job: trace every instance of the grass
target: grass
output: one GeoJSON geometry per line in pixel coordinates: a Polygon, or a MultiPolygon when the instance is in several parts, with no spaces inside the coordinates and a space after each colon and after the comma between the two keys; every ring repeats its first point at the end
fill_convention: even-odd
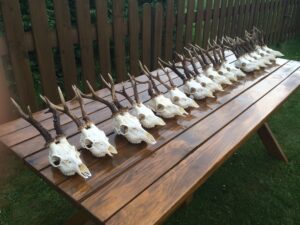
{"type": "MultiPolygon", "coordinates": [[[[289,158],[290,163],[286,164],[268,157],[262,144],[256,135],[245,144],[196,192],[193,200],[189,205],[176,211],[165,223],[170,225],[197,224],[212,225],[216,224],[229,225],[256,225],[260,224],[267,225],[293,225],[300,222],[300,156],[299,152],[300,142],[300,91],[298,91],[284,104],[281,109],[272,116],[269,123],[275,134],[289,158]]],[[[59,194],[10,154],[1,154],[0,167],[2,174],[0,180],[0,225],[50,225],[63,224],[76,210],[66,199],[59,194]]],[[[279,48],[290,59],[300,60],[300,38],[282,44],[279,48]]]]}

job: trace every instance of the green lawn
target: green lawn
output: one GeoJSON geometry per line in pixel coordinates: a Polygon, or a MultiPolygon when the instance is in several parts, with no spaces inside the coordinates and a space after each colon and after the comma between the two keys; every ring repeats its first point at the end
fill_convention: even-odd
{"type": "MultiPolygon", "coordinates": [[[[289,159],[290,163],[286,164],[268,157],[258,137],[254,136],[235,153],[195,194],[194,199],[187,207],[181,208],[168,219],[167,224],[174,225],[178,224],[231,225],[255,225],[259,224],[268,225],[293,225],[299,224],[300,218],[300,103],[300,91],[297,91],[280,110],[271,117],[269,123],[289,159]]],[[[26,167],[21,164],[14,156],[2,154],[0,150],[1,173],[0,180],[0,224],[19,225],[51,225],[62,224],[76,210],[68,201],[51,188],[26,167]]],[[[300,38],[283,44],[279,49],[290,59],[300,60],[300,38]]]]}

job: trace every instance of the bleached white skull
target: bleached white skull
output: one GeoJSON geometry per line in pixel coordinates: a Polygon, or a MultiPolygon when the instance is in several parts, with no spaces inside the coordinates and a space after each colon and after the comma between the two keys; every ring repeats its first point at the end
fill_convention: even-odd
{"type": "Polygon", "coordinates": [[[114,146],[111,145],[108,138],[103,131],[93,124],[93,123],[89,122],[86,126],[81,129],[80,142],[82,147],[88,150],[96,157],[103,157],[106,155],[113,156],[113,154],[117,154],[117,151],[114,146]]]}
{"type": "Polygon", "coordinates": [[[204,99],[207,97],[214,98],[216,97],[212,94],[214,93],[206,87],[203,87],[200,83],[193,79],[187,80],[183,87],[185,93],[191,95],[193,98],[199,100],[204,99]]]}
{"type": "Polygon", "coordinates": [[[276,57],[281,57],[285,55],[280,52],[275,50],[274,50],[270,48],[265,45],[261,47],[263,48],[262,49],[266,51],[267,53],[271,54],[276,57]]]}
{"type": "Polygon", "coordinates": [[[136,103],[133,105],[132,114],[135,116],[139,119],[143,127],[148,128],[152,128],[156,126],[164,126],[165,124],[165,122],[159,117],[154,114],[153,111],[146,106],[142,103],[136,103]]]}
{"type": "Polygon", "coordinates": [[[189,108],[190,107],[195,108],[199,108],[199,105],[192,99],[187,96],[187,95],[177,88],[174,88],[169,91],[169,92],[171,100],[173,103],[185,109],[189,108]]]}
{"type": "Polygon", "coordinates": [[[196,76],[195,80],[200,83],[200,84],[208,89],[213,93],[216,91],[224,91],[224,90],[221,85],[215,82],[211,79],[208,77],[203,75],[199,75],[197,76],[196,76]]]}
{"type": "Polygon", "coordinates": [[[258,59],[254,57],[253,57],[248,53],[243,56],[246,60],[247,60],[252,63],[255,63],[258,67],[262,68],[266,68],[268,65],[270,63],[264,60],[258,59]]]}
{"type": "Polygon", "coordinates": [[[246,77],[246,74],[241,70],[237,68],[232,64],[231,64],[226,61],[222,64],[222,67],[226,69],[226,70],[231,72],[235,74],[238,78],[242,78],[246,77]]]}
{"type": "Polygon", "coordinates": [[[210,67],[205,70],[203,70],[204,75],[205,75],[211,79],[215,82],[221,85],[232,85],[232,83],[227,77],[219,75],[212,67],[210,67]]]}
{"type": "Polygon", "coordinates": [[[248,72],[253,72],[260,69],[260,68],[256,63],[252,62],[251,62],[243,57],[240,57],[236,60],[235,65],[235,66],[239,68],[243,71],[248,72]]]}
{"type": "Polygon", "coordinates": [[[145,130],[143,128],[138,118],[132,115],[127,111],[123,112],[120,112],[114,115],[112,121],[113,119],[113,125],[115,130],[117,134],[119,134],[123,136],[130,142],[136,144],[140,143],[143,141],[149,144],[154,144],[157,142],[156,141],[152,135],[145,130]]]}
{"type": "Polygon", "coordinates": [[[232,72],[227,70],[227,69],[221,66],[218,70],[217,72],[222,76],[224,76],[229,79],[229,80],[233,82],[237,82],[238,80],[237,76],[232,72]]]}
{"type": "Polygon", "coordinates": [[[67,176],[71,176],[75,174],[76,173],[82,177],[87,178],[91,177],[91,174],[89,170],[85,164],[84,164],[80,158],[80,152],[74,147],[76,146],[71,145],[66,138],[66,137],[63,136],[58,138],[54,141],[49,144],[50,151],[49,152],[49,156],[48,156],[50,164],[54,167],[59,169],[63,174],[67,176]]]}
{"type": "Polygon", "coordinates": [[[261,48],[260,46],[256,46],[256,48],[255,52],[261,56],[261,57],[265,58],[272,63],[276,63],[276,57],[273,55],[269,53],[268,53],[261,48]]]}
{"type": "Polygon", "coordinates": [[[172,103],[172,101],[168,98],[161,94],[159,94],[151,99],[148,104],[149,107],[158,115],[163,117],[164,118],[171,118],[177,116],[184,116],[189,114],[181,107],[172,103]]]}

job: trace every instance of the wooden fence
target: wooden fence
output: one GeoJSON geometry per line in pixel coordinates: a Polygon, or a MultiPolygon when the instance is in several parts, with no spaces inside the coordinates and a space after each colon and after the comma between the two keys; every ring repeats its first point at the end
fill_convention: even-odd
{"type": "MultiPolygon", "coordinates": [[[[266,40],[273,43],[286,40],[295,36],[299,27],[299,0],[176,0],[167,0],[162,3],[151,4],[149,3],[139,4],[137,0],[91,0],[74,0],[75,4],[74,10],[70,9],[70,0],[51,0],[55,17],[55,26],[49,26],[49,16],[45,0],[28,0],[28,9],[30,21],[30,27],[25,31],[23,22],[24,16],[20,8],[19,0],[0,0],[4,26],[4,34],[0,39],[0,106],[9,105],[7,96],[12,95],[16,96],[22,105],[30,105],[34,111],[40,107],[36,93],[42,93],[57,102],[57,84],[61,86],[69,98],[73,96],[71,84],[77,84],[84,87],[83,80],[87,79],[96,84],[96,74],[100,72],[104,75],[111,71],[118,81],[126,79],[127,72],[137,75],[139,70],[137,61],[140,59],[151,68],[157,67],[157,56],[167,59],[172,59],[174,50],[181,52],[186,44],[193,42],[206,47],[207,39],[227,35],[231,36],[242,35],[245,29],[250,29],[255,25],[266,32],[266,40]],[[75,10],[76,21],[71,22],[75,10]],[[37,72],[33,72],[34,65],[37,65],[37,72]],[[95,20],[90,18],[95,14],[95,20]]],[[[2,108],[1,122],[10,118],[13,114],[2,108]]]]}

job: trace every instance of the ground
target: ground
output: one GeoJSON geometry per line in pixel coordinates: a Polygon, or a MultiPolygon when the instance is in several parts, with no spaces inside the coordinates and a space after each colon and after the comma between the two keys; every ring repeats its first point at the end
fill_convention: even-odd
{"type": "MultiPolygon", "coordinates": [[[[296,225],[300,220],[300,153],[300,89],[270,118],[269,123],[289,159],[289,163],[287,164],[268,157],[262,144],[256,135],[250,139],[196,192],[193,200],[187,207],[183,207],[178,210],[167,220],[165,224],[176,225],[182,224],[227,225],[260,225],[296,225]]],[[[16,158],[5,150],[4,146],[0,145],[0,225],[52,225],[63,224],[76,210],[65,198],[60,195],[39,178],[16,158]]],[[[300,60],[300,38],[288,42],[277,47],[290,59],[300,60]]]]}

